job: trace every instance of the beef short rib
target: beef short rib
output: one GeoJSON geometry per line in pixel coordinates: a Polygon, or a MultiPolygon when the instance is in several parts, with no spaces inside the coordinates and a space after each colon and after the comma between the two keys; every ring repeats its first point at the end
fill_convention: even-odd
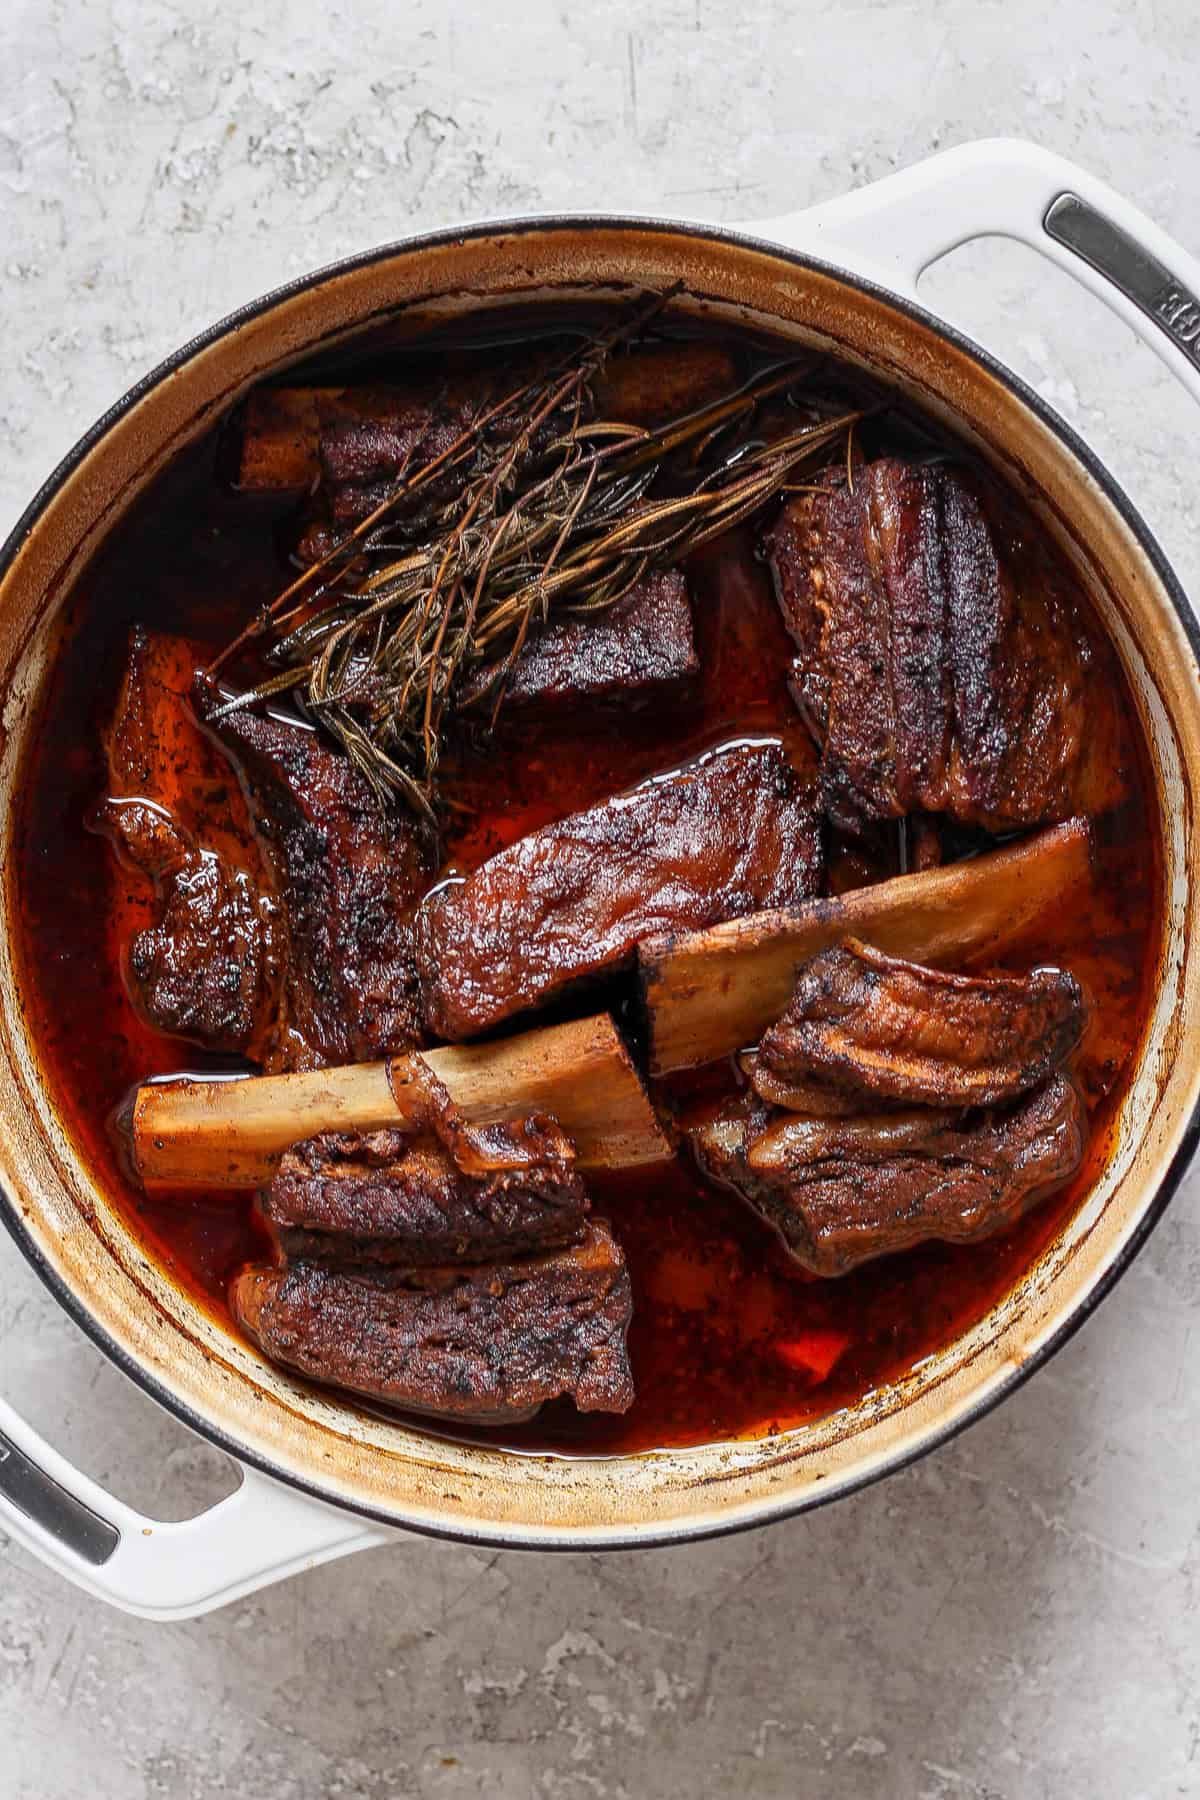
{"type": "MultiPolygon", "coordinates": [[[[538,1160],[473,1175],[463,1170],[434,1133],[412,1136],[389,1130],[368,1134],[325,1134],[295,1145],[285,1155],[260,1205],[287,1259],[414,1266],[460,1261],[479,1262],[521,1255],[578,1241],[585,1230],[591,1203],[574,1165],[574,1146],[548,1118],[529,1120],[546,1145],[538,1160]]],[[[493,1134],[522,1132],[522,1125],[493,1128],[493,1134]]]]}
{"type": "MultiPolygon", "coordinates": [[[[467,351],[433,373],[411,374],[404,384],[308,387],[259,386],[250,394],[239,420],[236,483],[241,490],[307,493],[321,477],[333,495],[342,489],[341,508],[346,517],[361,516],[379,487],[378,501],[402,472],[410,477],[447,450],[471,423],[494,410],[496,431],[511,429],[515,414],[502,403],[529,379],[550,366],[547,354],[509,357],[503,370],[482,365],[467,351]]],[[[678,343],[641,346],[611,357],[592,379],[593,411],[603,417],[648,426],[693,411],[737,386],[738,366],[728,351],[714,344],[678,343]]]]}
{"type": "Polygon", "coordinates": [[[1069,1080],[1058,1074],[1007,1109],[962,1115],[930,1110],[838,1119],[731,1114],[694,1129],[691,1140],[703,1170],[738,1193],[776,1230],[791,1256],[818,1276],[835,1277],[879,1256],[902,1251],[930,1239],[970,1243],[997,1233],[1072,1177],[1081,1162],[1087,1129],[1079,1094],[1069,1080]]]}
{"type": "Polygon", "coordinates": [[[647,781],[629,793],[545,827],[498,853],[463,882],[432,894],[418,913],[417,932],[427,1024],[434,1033],[452,1041],[472,1036],[548,999],[571,983],[627,963],[640,939],[652,934],[698,928],[750,912],[791,904],[814,896],[819,884],[820,854],[817,818],[777,741],[736,745],[711,754],[679,771],[647,781]]]}
{"type": "MultiPolygon", "coordinates": [[[[391,516],[411,527],[425,523],[477,468],[475,457],[454,455],[470,430],[479,427],[479,441],[495,447],[508,442],[529,407],[528,382],[545,380],[557,357],[549,347],[506,359],[501,369],[469,352],[449,356],[442,368],[410,375],[402,384],[285,388],[262,386],[250,395],[241,417],[237,483],[247,491],[289,491],[310,496],[311,506],[299,548],[302,559],[316,560],[385,501],[394,502],[391,516]],[[419,479],[412,495],[398,495],[399,482],[419,479]]],[[[648,427],[694,410],[737,386],[738,368],[727,349],[697,342],[642,346],[609,358],[592,379],[586,413],[648,427]]],[[[534,449],[549,442],[565,420],[562,412],[547,419],[534,435],[534,449]]]]}
{"type": "Polygon", "coordinates": [[[1007,1101],[1046,1079],[1076,1047],[1084,1026],[1083,998],[1074,977],[1059,968],[1041,967],[1026,975],[968,976],[937,971],[897,958],[852,939],[811,959],[799,971],[794,996],[784,1016],[765,1033],[751,1067],[752,1081],[764,1100],[799,1111],[840,1112],[857,1097],[860,1109],[878,1101],[963,1108],[1007,1101]]]}
{"type": "Polygon", "coordinates": [[[624,1412],[633,1402],[633,1388],[625,1340],[633,1308],[624,1257],[604,1222],[596,1220],[579,1244],[526,1260],[471,1267],[354,1271],[301,1262],[286,1269],[257,1266],[241,1271],[230,1287],[234,1316],[268,1356],[312,1380],[352,1391],[400,1409],[490,1426],[522,1422],[548,1401],[570,1395],[579,1410],[624,1412]]]}
{"type": "Polygon", "coordinates": [[[605,610],[552,616],[519,651],[506,675],[478,672],[465,686],[463,701],[485,716],[499,693],[505,710],[559,712],[578,703],[612,700],[635,701],[658,695],[695,675],[699,667],[686,584],[679,570],[645,575],[623,599],[605,610]]]}
{"type": "Polygon", "coordinates": [[[188,698],[201,655],[187,639],[143,631],[132,630],[126,672],[113,723],[107,736],[108,790],[92,822],[109,838],[122,861],[134,867],[153,883],[160,917],[133,935],[124,954],[127,983],[136,1009],[151,1027],[219,1051],[261,1056],[275,1018],[275,948],[272,915],[247,811],[232,769],[200,729],[188,698]]]}
{"type": "MultiPolygon", "coordinates": [[[[256,829],[270,865],[287,933],[283,998],[287,1061],[293,1066],[318,1066],[370,1059],[406,1048],[418,1040],[421,1028],[409,921],[432,870],[432,849],[421,827],[401,804],[383,804],[351,761],[302,724],[246,710],[229,713],[213,727],[243,775],[256,829]]],[[[214,695],[201,689],[202,708],[212,710],[214,695]]]]}
{"type": "Polygon", "coordinates": [[[788,502],[764,541],[783,616],[797,648],[793,694],[822,752],[822,782],[826,811],[842,826],[925,811],[998,833],[1055,822],[1112,805],[1121,792],[1121,735],[1110,665],[1081,620],[1074,590],[1035,532],[976,477],[943,461],[912,465],[891,457],[862,465],[788,502]]]}

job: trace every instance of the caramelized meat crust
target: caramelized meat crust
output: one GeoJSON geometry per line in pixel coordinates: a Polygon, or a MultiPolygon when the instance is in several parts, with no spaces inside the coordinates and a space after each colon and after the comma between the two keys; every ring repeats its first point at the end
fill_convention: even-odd
{"type": "MultiPolygon", "coordinates": [[[[503,398],[497,376],[465,380],[415,382],[404,389],[374,388],[353,389],[321,400],[319,452],[323,489],[334,525],[343,529],[357,523],[389,496],[402,472],[410,477],[450,451],[478,415],[503,398]]],[[[439,480],[429,484],[422,498],[427,502],[443,499],[462,479],[450,471],[439,480]]]]}
{"type": "MultiPolygon", "coordinates": [[[[459,1168],[447,1148],[431,1133],[415,1138],[393,1130],[367,1134],[324,1134],[296,1145],[286,1153],[260,1205],[287,1259],[414,1266],[507,1258],[578,1241],[586,1227],[591,1204],[574,1164],[574,1147],[549,1119],[529,1121],[543,1140],[553,1129],[556,1153],[534,1162],[472,1175],[459,1168]]],[[[522,1126],[506,1126],[506,1134],[522,1133],[522,1126]]]]}
{"type": "Polygon", "coordinates": [[[1041,967],[1026,975],[968,976],[941,972],[890,956],[853,939],[814,957],[801,968],[789,1010],[764,1035],[752,1068],[753,1083],[764,1100],[798,1110],[823,1112],[822,1095],[960,1108],[1004,1102],[1040,1083],[1067,1058],[1078,1042],[1086,1019],[1082,996],[1075,978],[1059,968],[1041,967]]]}
{"type": "Polygon", "coordinates": [[[934,1110],[837,1119],[728,1116],[694,1130],[691,1140],[703,1170],[736,1191],[776,1230],[792,1257],[815,1274],[833,1278],[879,1256],[904,1251],[928,1239],[973,1243],[1003,1229],[1073,1176],[1082,1159],[1087,1125],[1077,1090],[1059,1074],[1007,1109],[959,1116],[934,1110]]]}
{"type": "Polygon", "coordinates": [[[200,729],[188,699],[200,655],[186,639],[134,629],[116,714],[107,738],[108,790],[93,820],[123,859],[152,881],[160,910],[159,919],[132,936],[125,959],[127,985],[138,1013],[154,1028],[220,1051],[259,1056],[272,1027],[275,1007],[276,966],[270,904],[246,808],[232,770],[200,729]]]}
{"type": "Polygon", "coordinates": [[[690,605],[683,575],[675,570],[644,576],[623,600],[601,612],[553,616],[520,650],[502,684],[478,676],[466,686],[464,698],[485,716],[497,693],[502,691],[505,710],[560,709],[569,704],[617,699],[633,701],[653,695],[696,674],[699,667],[690,605]]]}
{"type": "Polygon", "coordinates": [[[359,1393],[396,1408],[486,1425],[521,1423],[547,1401],[570,1395],[579,1411],[626,1411],[633,1401],[633,1388],[625,1340],[633,1307],[623,1253],[603,1221],[593,1220],[580,1244],[531,1259],[472,1267],[347,1271],[305,1262],[286,1268],[248,1267],[231,1283],[231,1307],[240,1324],[268,1356],[310,1379],[359,1393]]]}
{"type": "Polygon", "coordinates": [[[820,855],[817,819],[777,741],[734,746],[526,836],[488,861],[462,883],[432,894],[419,911],[417,926],[426,1022],[432,1032],[451,1041],[475,1035],[549,998],[571,983],[627,963],[640,939],[653,933],[702,927],[734,916],[809,899],[819,888],[820,855]]]}
{"type": "Polygon", "coordinates": [[[656,344],[641,344],[607,358],[593,385],[595,411],[598,416],[651,427],[695,411],[732,390],[738,382],[737,363],[724,346],[699,342],[676,341],[656,344]]]}
{"type": "Polygon", "coordinates": [[[153,1028],[194,1041],[211,1050],[265,1056],[272,1012],[268,990],[270,971],[262,895],[246,872],[232,868],[216,855],[192,848],[184,850],[172,866],[161,868],[158,884],[164,897],[159,921],[132,936],[126,956],[127,986],[139,1013],[153,1028]]]}
{"type": "Polygon", "coordinates": [[[341,1063],[399,1051],[417,1041],[421,1028],[409,919],[433,865],[430,847],[406,810],[382,807],[350,763],[299,723],[238,713],[221,723],[219,744],[199,722],[215,698],[199,673],[203,653],[185,639],[134,629],[120,702],[107,741],[110,783],[95,820],[122,858],[152,880],[160,917],[132,937],[125,957],[128,983],[136,1009],[154,1027],[276,1068],[341,1063]]]}
{"type": "Polygon", "coordinates": [[[912,465],[891,457],[858,466],[851,485],[842,475],[787,503],[765,540],[782,614],[797,647],[792,691],[821,750],[824,802],[830,817],[845,826],[924,810],[998,833],[1055,822],[1113,805],[1121,792],[1121,736],[1108,660],[1085,630],[1064,574],[1031,528],[975,477],[943,462],[912,465]]]}
{"type": "MultiPolygon", "coordinates": [[[[460,429],[493,409],[498,431],[512,425],[513,411],[502,402],[551,365],[547,353],[537,351],[512,354],[502,369],[483,365],[469,352],[450,360],[444,372],[410,377],[402,384],[305,387],[260,386],[251,393],[241,414],[237,482],[243,490],[306,491],[322,471],[332,483],[369,483],[420,467],[432,455],[430,435],[441,418],[460,429]]],[[[647,427],[696,409],[732,389],[738,381],[738,366],[729,351],[717,345],[678,342],[638,346],[611,356],[591,380],[595,414],[647,427]]]]}
{"type": "MultiPolygon", "coordinates": [[[[356,523],[388,496],[401,474],[413,475],[447,453],[474,421],[492,413],[488,433],[499,440],[511,429],[517,411],[504,403],[530,380],[545,376],[551,358],[531,353],[498,369],[466,366],[444,378],[411,381],[403,387],[374,386],[339,390],[311,390],[322,480],[334,523],[343,527],[356,523]]],[[[649,347],[612,359],[594,382],[594,412],[629,423],[650,425],[699,406],[732,386],[736,377],[730,356],[719,347],[698,345],[649,347]]],[[[459,480],[450,472],[440,485],[430,484],[426,497],[444,496],[459,480]]],[[[249,419],[251,438],[256,434],[257,420],[249,419]]]]}
{"type": "MultiPolygon", "coordinates": [[[[299,550],[310,561],[326,553],[345,532],[396,495],[398,481],[424,475],[423,484],[394,513],[413,523],[458,491],[473,465],[470,459],[454,464],[453,452],[465,433],[480,422],[484,442],[508,440],[520,410],[514,402],[531,380],[544,379],[554,364],[554,354],[537,350],[485,368],[469,353],[442,374],[410,378],[402,385],[311,388],[260,388],[249,397],[242,420],[238,484],[249,490],[315,492],[315,510],[299,550]]],[[[591,415],[649,426],[694,410],[736,386],[737,369],[731,354],[716,345],[679,344],[644,346],[610,358],[592,381],[591,415]]],[[[558,422],[550,418],[534,437],[535,447],[553,437],[558,422]]]]}
{"type": "Polygon", "coordinates": [[[421,1030],[410,926],[413,909],[432,872],[432,847],[411,814],[399,805],[383,805],[348,759],[300,724],[243,711],[227,715],[214,727],[243,775],[255,826],[270,862],[286,928],[287,948],[283,1003],[282,1059],[290,1065],[320,1066],[371,1059],[413,1045],[421,1030]]]}

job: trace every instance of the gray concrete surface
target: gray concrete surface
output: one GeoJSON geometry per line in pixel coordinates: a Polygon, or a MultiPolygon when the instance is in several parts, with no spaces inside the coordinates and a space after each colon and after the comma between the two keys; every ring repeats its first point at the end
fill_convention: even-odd
{"type": "MultiPolygon", "coordinates": [[[[667,1800],[706,1796],[1051,1800],[1200,1793],[1200,1334],[1200,1187],[1191,1183],[1122,1287],[1055,1363],[989,1420],[904,1475],[832,1510],[758,1534],[670,1553],[546,1559],[411,1542],[318,1572],[203,1621],[164,1629],[106,1612],[0,1541],[0,1797],[197,1800],[212,1795],[389,1800],[394,1796],[667,1800]]],[[[1197,51],[1190,0],[1004,1],[609,0],[585,9],[533,0],[326,1],[10,0],[0,20],[0,254],[5,332],[0,400],[0,520],[5,526],[80,430],[163,353],[239,302],[329,257],[463,216],[559,204],[761,217],[859,184],[942,146],[997,131],[1036,137],[1108,177],[1198,251],[1197,51]]],[[[1200,423],[1132,337],[1025,252],[985,244],[932,272],[929,294],[1013,361],[1101,446],[1195,589],[1194,450],[1200,423]]],[[[223,1460],[155,1411],[69,1325],[7,1244],[0,1243],[2,1387],[91,1472],[161,1516],[184,1516],[230,1482],[223,1460]]]]}

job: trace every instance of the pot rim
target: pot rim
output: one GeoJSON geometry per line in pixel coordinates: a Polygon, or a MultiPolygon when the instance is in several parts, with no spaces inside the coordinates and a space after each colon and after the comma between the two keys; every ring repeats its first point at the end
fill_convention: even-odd
{"type": "MultiPolygon", "coordinates": [[[[455,1527],[421,1520],[401,1521],[381,1508],[326,1490],[240,1442],[174,1395],[96,1320],[82,1295],[49,1265],[23,1222],[14,1197],[0,1181],[0,1218],[27,1262],[74,1322],[109,1359],[167,1412],[241,1464],[348,1514],[423,1536],[494,1547],[558,1551],[666,1547],[741,1532],[829,1504],[910,1466],[975,1423],[1018,1389],[1071,1339],[1134,1261],[1164,1213],[1200,1146],[1200,1100],[1189,1115],[1171,1162],[1142,1206],[1136,1225],[1101,1276],[1073,1302],[1068,1316],[1038,1347],[950,1420],[927,1429],[918,1441],[829,1486],[747,1505],[715,1522],[620,1528],[455,1527]]],[[[43,481],[0,547],[0,583],[46,508],[112,428],[150,392],[199,354],[274,308],[327,282],[394,259],[471,241],[538,232],[636,231],[731,245],[829,278],[919,324],[974,362],[1017,397],[1087,473],[1123,521],[1156,576],[1199,663],[1200,622],[1156,537],[1120,484],[1082,436],[1016,373],[970,336],[911,298],[843,265],[737,227],[626,214],[564,212],[522,215],[416,234],[333,260],[240,306],[187,341],[147,372],[90,426],[43,481]]]]}

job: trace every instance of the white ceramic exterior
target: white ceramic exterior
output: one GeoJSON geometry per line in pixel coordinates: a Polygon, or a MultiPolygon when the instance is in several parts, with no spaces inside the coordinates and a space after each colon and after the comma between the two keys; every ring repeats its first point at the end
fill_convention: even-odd
{"type": "MultiPolygon", "coordinates": [[[[997,235],[1018,239],[1054,261],[1109,305],[1159,356],[1200,402],[1200,370],[1188,349],[1190,317],[1183,302],[1158,320],[1043,228],[1047,211],[1056,197],[1069,192],[1093,207],[1193,294],[1200,294],[1200,264],[1112,190],[1060,158],[1018,142],[994,141],[959,148],[833,203],[744,228],[746,234],[812,257],[915,304],[920,274],[946,252],[974,238],[997,235]]],[[[72,1467],[0,1399],[0,1459],[23,1457],[67,1495],[114,1528],[117,1546],[102,1563],[85,1558],[9,1500],[0,1497],[3,1529],[80,1587],[128,1611],[153,1619],[178,1619],[196,1615],[300,1570],[388,1539],[391,1531],[246,1468],[238,1492],[184,1524],[157,1524],[118,1502],[72,1467]]],[[[729,236],[730,228],[712,227],[713,237],[729,236]]],[[[929,1431],[928,1443],[945,1433],[929,1431]]]]}

